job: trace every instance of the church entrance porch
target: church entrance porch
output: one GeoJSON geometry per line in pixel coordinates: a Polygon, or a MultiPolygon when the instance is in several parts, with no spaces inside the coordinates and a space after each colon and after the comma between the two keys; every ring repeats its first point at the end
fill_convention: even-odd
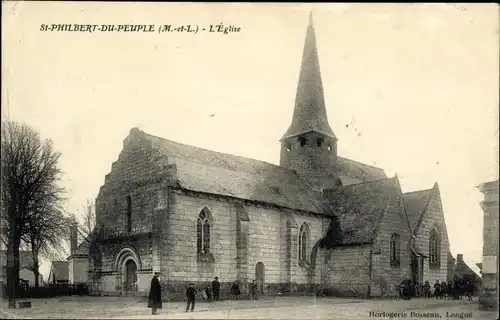
{"type": "Polygon", "coordinates": [[[265,274],[265,267],[263,263],[262,262],[258,262],[256,265],[255,270],[255,278],[257,286],[257,291],[260,295],[264,294],[265,274]]]}
{"type": "Polygon", "coordinates": [[[122,295],[134,295],[138,290],[138,271],[141,270],[140,258],[132,247],[124,246],[116,255],[114,265],[114,269],[116,273],[116,283],[117,291],[121,292],[122,295]]]}

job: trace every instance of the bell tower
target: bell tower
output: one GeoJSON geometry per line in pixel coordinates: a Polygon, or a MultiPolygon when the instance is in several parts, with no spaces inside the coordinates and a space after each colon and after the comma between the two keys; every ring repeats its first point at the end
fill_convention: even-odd
{"type": "Polygon", "coordinates": [[[322,189],[332,187],[335,180],[337,153],[337,139],[328,122],[326,110],[314,28],[312,18],[312,13],[310,13],[306,35],[300,72],[299,76],[292,121],[290,126],[280,141],[281,142],[280,165],[296,171],[299,175],[317,189],[322,189]]]}

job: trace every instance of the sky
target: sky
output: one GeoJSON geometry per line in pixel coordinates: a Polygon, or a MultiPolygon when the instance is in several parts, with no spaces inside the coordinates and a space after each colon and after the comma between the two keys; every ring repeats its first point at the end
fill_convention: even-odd
{"type": "MultiPolygon", "coordinates": [[[[278,164],[281,138],[291,121],[308,14],[312,9],[329,122],[339,140],[337,153],[341,156],[383,168],[389,177],[398,174],[404,192],[431,188],[435,181],[439,183],[452,254],[462,253],[466,262],[477,272],[476,262],[481,262],[483,213],[479,204],[483,198],[476,185],[498,178],[499,33],[498,6],[493,4],[287,4],[185,3],[2,2],[2,118],[24,122],[39,130],[43,138],[50,138],[61,153],[60,168],[64,171],[63,184],[68,190],[67,212],[80,213],[87,199],[94,199],[122,148],[123,141],[133,127],[177,142],[278,164]],[[241,27],[240,33],[190,33],[42,32],[39,25],[56,23],[87,24],[189,24],[201,27],[220,24],[241,27]]],[[[50,269],[46,261],[40,269],[46,278],[50,269]]]]}

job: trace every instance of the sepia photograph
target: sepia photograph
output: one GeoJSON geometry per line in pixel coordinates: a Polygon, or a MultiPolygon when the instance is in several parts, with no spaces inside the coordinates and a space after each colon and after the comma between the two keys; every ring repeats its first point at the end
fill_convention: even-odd
{"type": "Polygon", "coordinates": [[[434,3],[289,3],[2,1],[1,180],[0,245],[0,319],[465,319],[498,320],[499,277],[499,154],[500,20],[498,3],[434,3]]]}

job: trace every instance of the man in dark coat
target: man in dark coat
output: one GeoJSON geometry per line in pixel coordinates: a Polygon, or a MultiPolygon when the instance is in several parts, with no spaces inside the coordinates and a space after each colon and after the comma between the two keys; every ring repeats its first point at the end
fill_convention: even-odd
{"type": "Polygon", "coordinates": [[[220,288],[220,284],[218,280],[218,277],[215,277],[214,281],[212,283],[212,289],[214,300],[214,301],[218,301],[219,300],[220,288]]]}
{"type": "Polygon", "coordinates": [[[188,288],[187,288],[186,292],[187,302],[186,311],[187,313],[190,307],[191,307],[191,312],[193,312],[195,307],[195,303],[197,291],[196,290],[193,283],[190,283],[188,288]]]}
{"type": "Polygon", "coordinates": [[[151,281],[151,285],[149,295],[148,303],[148,307],[152,309],[152,314],[154,315],[158,314],[156,309],[162,309],[161,288],[161,286],[159,280],[160,273],[156,271],[151,281]]]}
{"type": "Polygon", "coordinates": [[[403,299],[408,300],[410,299],[411,291],[411,281],[406,275],[405,278],[401,283],[400,286],[401,286],[403,290],[402,295],[403,299]]]}

